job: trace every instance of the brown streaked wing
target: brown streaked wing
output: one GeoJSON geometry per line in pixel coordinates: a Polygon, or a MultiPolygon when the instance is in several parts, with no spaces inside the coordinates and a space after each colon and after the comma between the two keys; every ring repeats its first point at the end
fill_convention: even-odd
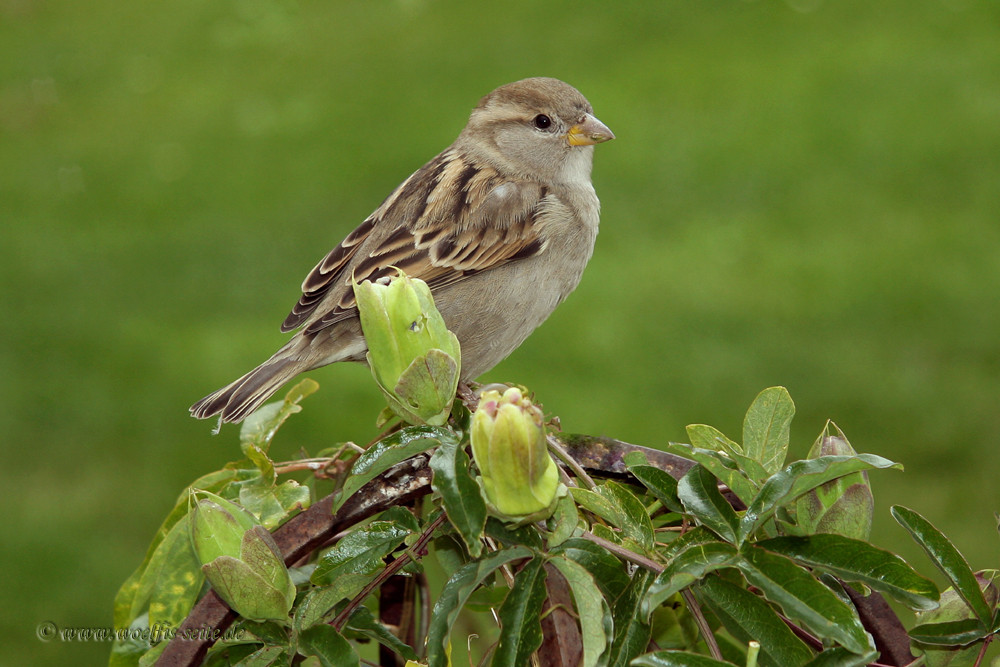
{"type": "MultiPolygon", "coordinates": [[[[474,169],[453,151],[447,151],[423,168],[425,178],[415,178],[403,185],[398,196],[392,197],[374,214],[381,225],[395,220],[401,225],[367,254],[354,257],[350,262],[351,275],[346,275],[343,267],[324,275],[323,296],[339,289],[340,298],[334,306],[307,326],[304,332],[307,336],[355,315],[355,302],[350,280],[376,280],[394,273],[394,267],[424,281],[434,290],[457,282],[470,275],[543,252],[546,245],[537,219],[549,195],[544,187],[535,182],[504,180],[492,167],[474,169]]],[[[303,306],[313,313],[319,306],[318,302],[309,301],[303,306]]],[[[305,292],[300,305],[311,295],[305,292]]]]}

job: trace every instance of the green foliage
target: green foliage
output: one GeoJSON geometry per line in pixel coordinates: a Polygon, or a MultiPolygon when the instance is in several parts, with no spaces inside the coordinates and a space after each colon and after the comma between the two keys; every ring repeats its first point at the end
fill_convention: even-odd
{"type": "MultiPolygon", "coordinates": [[[[877,659],[870,618],[859,612],[844,591],[851,583],[873,595],[886,595],[919,615],[908,639],[930,667],[963,665],[998,632],[1000,617],[995,572],[974,574],[952,543],[916,512],[897,506],[892,512],[953,586],[942,596],[935,585],[898,556],[863,539],[832,533],[803,534],[802,498],[820,488],[829,507],[851,494],[859,474],[902,467],[875,454],[812,454],[813,458],[787,462],[793,403],[784,388],[763,391],[746,412],[742,444],[703,424],[689,427],[692,443],[668,445],[696,462],[677,480],[652,463],[654,451],[632,448],[620,453],[628,477],[585,483],[566,470],[571,492],[561,499],[554,514],[530,524],[506,522],[488,513],[475,463],[469,458],[469,413],[459,404],[445,426],[408,426],[384,435],[359,454],[344,447],[322,461],[322,471],[349,470],[346,476],[325,474],[308,486],[279,478],[297,465],[275,463],[266,455],[272,437],[310,387],[297,387],[282,403],[266,407],[243,429],[241,447],[247,458],[195,482],[210,488],[187,492],[195,501],[179,502],[159,531],[142,565],[123,587],[115,604],[117,620],[133,626],[161,622],[179,625],[203,590],[201,561],[225,565],[224,577],[210,578],[212,586],[241,614],[238,634],[211,647],[206,665],[287,663],[297,655],[321,665],[359,665],[370,641],[414,663],[436,667],[449,666],[452,643],[463,641],[461,619],[492,609],[496,627],[474,649],[496,666],[524,666],[544,642],[574,641],[581,649],[583,667],[760,665],[764,667],[862,666],[877,659]],[[374,517],[341,530],[335,542],[317,549],[290,571],[296,588],[283,592],[279,583],[289,572],[265,558],[274,542],[260,524],[265,517],[284,525],[328,483],[334,512],[373,501],[362,487],[414,456],[432,473],[429,499],[389,505],[374,517]],[[376,591],[397,574],[423,589],[419,597],[433,601],[424,636],[394,633],[383,618],[376,591]],[[548,601],[557,585],[577,628],[573,638],[546,625],[546,618],[560,609],[548,601]],[[431,551],[444,569],[443,582],[424,578],[431,551]],[[306,499],[279,489],[311,489],[306,499]],[[239,593],[257,591],[249,604],[239,593]]],[[[163,645],[120,642],[112,649],[112,666],[145,664],[164,651],[163,645]]],[[[416,627],[420,615],[411,611],[399,626],[416,627]]]]}

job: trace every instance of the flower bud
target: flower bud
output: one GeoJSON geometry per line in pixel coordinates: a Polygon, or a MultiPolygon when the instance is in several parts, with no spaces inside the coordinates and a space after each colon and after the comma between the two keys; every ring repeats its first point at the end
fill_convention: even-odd
{"type": "MultiPolygon", "coordinates": [[[[796,505],[796,518],[800,534],[831,533],[866,541],[870,534],[874,509],[874,501],[866,472],[861,471],[827,482],[799,498],[796,505]]],[[[807,457],[811,459],[831,455],[857,455],[855,451],[839,428],[830,422],[813,445],[807,457]],[[837,432],[834,436],[830,434],[830,426],[837,432]]]]}
{"type": "Polygon", "coordinates": [[[447,421],[457,389],[460,365],[460,347],[456,336],[448,330],[441,315],[436,309],[428,286],[422,280],[409,278],[401,271],[387,283],[367,281],[354,284],[355,296],[368,349],[367,359],[375,380],[387,398],[390,408],[401,418],[410,423],[440,425],[447,421]]]}
{"type": "Polygon", "coordinates": [[[195,552],[202,564],[202,571],[220,598],[243,617],[256,621],[286,619],[294,601],[296,591],[278,548],[269,532],[257,523],[253,516],[240,507],[213,494],[196,492],[206,497],[199,500],[192,511],[192,540],[195,552]]]}
{"type": "Polygon", "coordinates": [[[473,416],[470,434],[473,456],[481,474],[479,480],[487,502],[498,516],[509,519],[542,518],[553,509],[563,487],[560,483],[556,465],[548,453],[542,412],[517,388],[508,388],[502,396],[498,391],[490,390],[483,392],[477,409],[473,416]]]}

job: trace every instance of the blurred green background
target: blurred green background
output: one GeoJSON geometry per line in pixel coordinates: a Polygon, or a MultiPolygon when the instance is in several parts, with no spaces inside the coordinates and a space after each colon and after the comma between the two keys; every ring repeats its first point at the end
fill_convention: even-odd
{"type": "MultiPolygon", "coordinates": [[[[738,439],[743,412],[759,390],[785,384],[798,404],[792,454],[802,456],[830,417],[859,449],[904,462],[907,471],[875,474],[876,543],[898,550],[928,575],[931,566],[888,515],[889,504],[913,506],[946,531],[976,568],[1000,566],[997,436],[1000,420],[1000,4],[993,0],[544,2],[470,3],[463,0],[323,3],[277,0],[147,3],[0,0],[0,286],[1,487],[9,508],[1,545],[0,640],[5,664],[100,664],[109,646],[42,643],[34,635],[40,621],[66,626],[109,626],[116,588],[139,563],[153,533],[184,484],[238,456],[235,427],[211,437],[211,424],[188,418],[187,405],[262,361],[286,339],[277,331],[306,272],[405,177],[453,140],[480,96],[510,80],[543,74],[577,85],[619,139],[596,149],[594,179],[604,209],[597,251],[579,289],[516,354],[487,377],[528,384],[568,431],[610,435],[645,445],[684,439],[686,423],[709,423],[738,439]]],[[[339,366],[312,373],[322,387],[279,435],[278,459],[348,439],[367,442],[382,401],[364,368],[339,366]]]]}

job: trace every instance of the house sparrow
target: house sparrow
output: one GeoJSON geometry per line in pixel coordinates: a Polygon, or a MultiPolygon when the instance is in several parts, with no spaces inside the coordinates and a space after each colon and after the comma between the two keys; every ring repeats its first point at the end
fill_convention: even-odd
{"type": "Polygon", "coordinates": [[[395,267],[428,283],[443,319],[461,342],[461,380],[467,383],[495,366],[517,348],[576,286],[592,253],[598,229],[599,202],[591,182],[593,145],[615,138],[611,130],[592,115],[592,106],[574,87],[553,78],[530,78],[502,86],[482,98],[454,143],[404,181],[365,221],[322,259],[303,281],[301,297],[281,326],[283,333],[299,329],[270,359],[234,382],[196,402],[189,410],[197,419],[220,415],[223,422],[240,422],[286,382],[302,372],[338,361],[365,362],[366,349],[351,281],[380,280],[396,274],[395,267]]]}

